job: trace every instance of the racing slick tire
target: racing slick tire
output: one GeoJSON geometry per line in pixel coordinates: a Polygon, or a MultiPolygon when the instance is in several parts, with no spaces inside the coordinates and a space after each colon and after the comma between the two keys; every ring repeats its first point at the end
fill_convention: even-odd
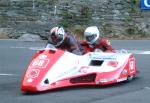
{"type": "Polygon", "coordinates": [[[127,82],[129,82],[133,80],[135,76],[133,75],[129,75],[127,78],[127,82]]]}

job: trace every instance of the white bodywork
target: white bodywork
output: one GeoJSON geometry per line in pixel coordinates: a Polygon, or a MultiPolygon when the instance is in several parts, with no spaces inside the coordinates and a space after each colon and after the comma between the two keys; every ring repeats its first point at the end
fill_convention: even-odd
{"type": "Polygon", "coordinates": [[[101,73],[102,72],[110,72],[115,70],[121,67],[124,67],[128,62],[129,56],[132,54],[126,53],[127,54],[119,53],[106,53],[94,52],[88,53],[82,56],[75,55],[71,53],[67,52],[65,52],[62,57],[59,58],[59,59],[51,68],[47,73],[41,83],[41,85],[45,85],[44,82],[45,79],[48,79],[50,84],[55,82],[59,80],[62,80],[66,78],[70,78],[74,76],[77,76],[82,75],[86,73],[90,73],[97,72],[101,73]],[[90,63],[92,60],[105,61],[101,64],[103,65],[96,66],[90,65],[90,63]],[[109,61],[117,61],[118,63],[116,67],[110,66],[107,65],[109,61]]]}

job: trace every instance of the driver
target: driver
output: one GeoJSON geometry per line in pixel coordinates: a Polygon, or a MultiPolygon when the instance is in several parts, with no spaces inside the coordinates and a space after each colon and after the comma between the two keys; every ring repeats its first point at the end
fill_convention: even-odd
{"type": "Polygon", "coordinates": [[[63,50],[66,50],[73,53],[78,55],[82,55],[83,53],[80,51],[82,50],[80,45],[81,44],[77,42],[73,35],[69,32],[64,32],[66,31],[62,28],[64,27],[53,27],[50,31],[49,38],[48,36],[48,41],[47,45],[50,44],[54,45],[55,47],[63,50]]]}
{"type": "Polygon", "coordinates": [[[81,43],[85,49],[87,53],[88,52],[91,52],[97,49],[99,49],[104,52],[115,52],[115,50],[111,45],[109,41],[105,38],[100,37],[100,34],[98,28],[95,26],[89,26],[91,27],[87,27],[84,32],[84,35],[85,41],[84,41],[81,43]]]}

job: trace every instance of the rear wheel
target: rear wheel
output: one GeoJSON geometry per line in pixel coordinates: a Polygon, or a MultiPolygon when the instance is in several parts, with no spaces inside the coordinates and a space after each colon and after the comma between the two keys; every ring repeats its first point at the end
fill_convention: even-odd
{"type": "Polygon", "coordinates": [[[131,75],[127,77],[127,81],[129,82],[133,80],[135,76],[133,75],[131,75]]]}

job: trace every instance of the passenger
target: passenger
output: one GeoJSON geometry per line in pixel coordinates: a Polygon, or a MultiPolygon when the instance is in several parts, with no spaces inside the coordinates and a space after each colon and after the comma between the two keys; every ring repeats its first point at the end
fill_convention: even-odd
{"type": "Polygon", "coordinates": [[[100,33],[97,27],[95,26],[89,26],[91,27],[87,27],[84,32],[84,35],[85,41],[84,41],[81,43],[85,49],[87,53],[88,52],[92,52],[96,50],[97,49],[99,49],[104,52],[113,52],[114,54],[115,50],[111,45],[108,39],[104,38],[103,39],[100,35],[100,33]]]}

